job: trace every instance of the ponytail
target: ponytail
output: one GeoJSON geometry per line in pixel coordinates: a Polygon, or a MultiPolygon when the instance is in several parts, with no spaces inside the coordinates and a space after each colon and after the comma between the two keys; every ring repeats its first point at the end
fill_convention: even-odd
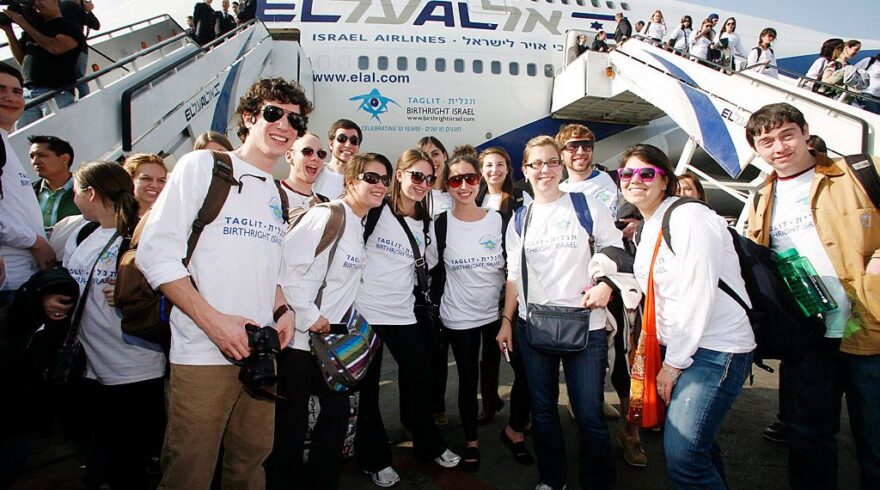
{"type": "Polygon", "coordinates": [[[115,215],[116,230],[123,236],[130,236],[138,222],[139,205],[134,196],[134,185],[131,177],[127,171],[119,164],[107,161],[93,161],[85,164],[74,173],[77,184],[84,188],[91,187],[104,203],[113,207],[115,215]]]}

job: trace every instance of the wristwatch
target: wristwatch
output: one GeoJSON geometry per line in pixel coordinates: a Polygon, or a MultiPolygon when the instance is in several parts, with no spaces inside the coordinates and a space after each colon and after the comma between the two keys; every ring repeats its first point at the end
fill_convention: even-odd
{"type": "Polygon", "coordinates": [[[273,320],[276,324],[284,314],[292,309],[286,304],[281,304],[273,313],[273,320]]]}

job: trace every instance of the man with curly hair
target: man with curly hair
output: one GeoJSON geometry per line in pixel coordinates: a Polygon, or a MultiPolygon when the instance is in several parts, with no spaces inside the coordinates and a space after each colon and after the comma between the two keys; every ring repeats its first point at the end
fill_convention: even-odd
{"type": "Polygon", "coordinates": [[[265,479],[262,464],[273,447],[274,403],[250,395],[238,380],[239,367],[233,364],[251,355],[245,324],[276,327],[281,345],[287,345],[292,334],[293,319],[278,285],[282,240],[286,230],[278,188],[272,177],[272,169],[299,136],[304,134],[311,105],[298,85],[276,77],[257,81],[240,100],[237,110],[238,134],[243,144],[230,153],[235,184],[216,219],[203,227],[202,235],[187,267],[181,262],[186,254],[188,237],[211,182],[215,157],[206,149],[189,153],[180,160],[150,214],[138,249],[137,264],[148,281],[172,301],[168,423],[162,457],[163,476],[160,488],[210,488],[221,442],[224,447],[222,487],[264,489],[265,479]]]}

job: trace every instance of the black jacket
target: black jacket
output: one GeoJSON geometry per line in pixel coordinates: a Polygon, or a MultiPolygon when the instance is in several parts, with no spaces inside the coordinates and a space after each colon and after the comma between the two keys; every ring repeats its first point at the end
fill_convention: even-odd
{"type": "Polygon", "coordinates": [[[615,42],[619,44],[624,40],[632,36],[632,25],[626,17],[623,17],[618,23],[615,32],[614,36],[615,42]]]}

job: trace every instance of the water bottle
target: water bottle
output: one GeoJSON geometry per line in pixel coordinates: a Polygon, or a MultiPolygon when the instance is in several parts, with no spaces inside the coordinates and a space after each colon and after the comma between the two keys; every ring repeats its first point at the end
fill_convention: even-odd
{"type": "Polygon", "coordinates": [[[804,314],[808,317],[822,317],[824,313],[836,309],[838,306],[824,284],[807,257],[800,256],[796,249],[792,248],[777,254],[777,267],[790,291],[804,314]]]}

